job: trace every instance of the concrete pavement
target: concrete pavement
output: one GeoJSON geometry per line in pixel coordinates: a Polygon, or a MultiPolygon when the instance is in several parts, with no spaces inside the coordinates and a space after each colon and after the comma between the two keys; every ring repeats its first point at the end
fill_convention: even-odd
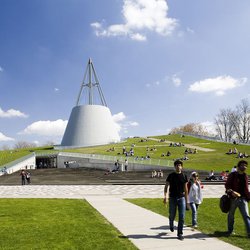
{"type": "MultiPolygon", "coordinates": [[[[176,249],[185,248],[185,250],[197,248],[228,250],[239,249],[227,243],[203,234],[197,230],[193,230],[188,227],[184,228],[185,241],[179,241],[176,237],[176,231],[172,233],[169,230],[167,218],[125,201],[123,198],[163,198],[163,185],[74,185],[65,185],[59,186],[53,185],[49,186],[39,185],[27,186],[0,186],[0,198],[68,198],[85,199],[109,221],[126,237],[132,241],[134,245],[140,249],[146,250],[153,249],[176,249]]],[[[223,185],[210,185],[205,187],[203,191],[204,197],[220,197],[224,190],[223,185]]]]}
{"type": "Polygon", "coordinates": [[[130,203],[120,198],[112,197],[95,197],[87,197],[87,201],[95,208],[125,236],[133,242],[139,249],[148,250],[155,249],[159,250],[172,249],[178,249],[185,248],[185,250],[193,250],[197,248],[202,249],[216,249],[220,250],[239,249],[229,244],[201,233],[197,230],[193,231],[190,227],[184,227],[184,242],[177,239],[176,227],[174,232],[170,232],[168,224],[168,219],[165,217],[130,203]]]}

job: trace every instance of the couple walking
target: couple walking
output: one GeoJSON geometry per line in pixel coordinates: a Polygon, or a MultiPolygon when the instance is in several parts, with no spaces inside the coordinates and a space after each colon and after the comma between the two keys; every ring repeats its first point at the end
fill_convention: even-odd
{"type": "Polygon", "coordinates": [[[24,185],[26,184],[27,181],[27,184],[30,184],[30,180],[31,176],[30,172],[23,170],[22,169],[20,173],[21,179],[21,184],[24,185]]]}
{"type": "Polygon", "coordinates": [[[185,216],[185,211],[191,209],[192,211],[192,224],[193,228],[197,228],[197,214],[198,208],[202,201],[201,184],[198,178],[198,174],[196,172],[192,172],[189,181],[188,180],[186,174],[182,173],[183,163],[179,160],[174,161],[175,172],[169,174],[166,180],[166,184],[164,188],[164,203],[168,203],[168,196],[169,198],[169,221],[170,231],[174,233],[174,222],[177,208],[178,208],[179,218],[178,223],[177,236],[179,240],[184,240],[183,233],[184,220],[185,216]]]}
{"type": "MultiPolygon", "coordinates": [[[[202,201],[201,188],[201,184],[198,178],[198,173],[193,172],[189,181],[188,181],[187,177],[182,171],[183,165],[182,161],[178,160],[174,162],[175,172],[169,174],[166,180],[166,184],[164,188],[164,203],[167,203],[169,196],[169,221],[170,231],[174,232],[174,221],[177,208],[179,215],[178,221],[177,236],[179,240],[184,240],[183,234],[183,230],[185,215],[185,211],[191,208],[192,212],[192,226],[197,229],[197,210],[202,201]]],[[[238,161],[237,172],[230,173],[225,185],[226,191],[230,197],[230,209],[228,215],[228,226],[227,237],[235,233],[233,232],[234,226],[234,216],[236,208],[238,207],[242,215],[245,225],[247,233],[247,237],[250,238],[250,221],[248,205],[250,198],[250,194],[248,186],[248,178],[246,171],[248,164],[245,160],[238,161]]]]}

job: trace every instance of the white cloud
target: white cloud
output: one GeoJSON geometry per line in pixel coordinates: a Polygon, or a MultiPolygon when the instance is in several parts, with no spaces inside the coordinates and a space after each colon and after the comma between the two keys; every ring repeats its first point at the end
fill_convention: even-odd
{"type": "Polygon", "coordinates": [[[54,91],[57,92],[60,90],[58,88],[54,88],[54,91]]]}
{"type": "Polygon", "coordinates": [[[152,83],[147,83],[146,86],[147,87],[159,86],[160,85],[160,81],[156,81],[152,83]]]}
{"type": "Polygon", "coordinates": [[[151,87],[155,87],[159,86],[164,83],[169,83],[173,84],[177,87],[179,87],[182,83],[182,81],[181,78],[177,75],[181,73],[176,73],[178,74],[175,74],[171,76],[165,76],[163,79],[155,81],[156,82],[151,83],[147,83],[146,86],[146,87],[150,88],[151,87]]]}
{"type": "Polygon", "coordinates": [[[117,130],[118,132],[127,133],[128,133],[128,129],[131,127],[139,126],[139,123],[135,121],[128,121],[127,117],[126,116],[123,112],[119,112],[119,113],[113,115],[113,119],[117,130]]]}
{"type": "Polygon", "coordinates": [[[126,117],[124,113],[123,112],[119,112],[119,113],[113,115],[113,118],[114,122],[120,122],[126,119],[126,117]]]}
{"type": "Polygon", "coordinates": [[[188,27],[186,28],[188,29],[186,29],[188,33],[194,34],[196,32],[194,30],[188,27]]]}
{"type": "Polygon", "coordinates": [[[3,69],[0,65],[0,72],[3,72],[3,69]]]}
{"type": "Polygon", "coordinates": [[[181,80],[177,75],[173,75],[172,77],[172,81],[176,87],[180,86],[181,84],[181,80]]]}
{"type": "Polygon", "coordinates": [[[0,107],[0,118],[7,118],[18,117],[25,118],[29,116],[23,113],[18,110],[10,109],[6,111],[3,111],[0,107]]]}
{"type": "Polygon", "coordinates": [[[146,41],[147,40],[146,36],[142,35],[138,33],[134,34],[131,34],[131,39],[133,40],[142,41],[146,41]]]}
{"type": "Polygon", "coordinates": [[[98,29],[102,28],[102,25],[98,22],[93,22],[95,23],[91,23],[91,26],[94,28],[98,29]]]}
{"type": "Polygon", "coordinates": [[[189,90],[193,92],[205,93],[208,92],[213,92],[217,95],[219,96],[224,95],[226,91],[242,86],[247,82],[247,78],[244,78],[236,79],[230,76],[219,76],[215,78],[210,78],[199,81],[196,82],[190,85],[189,90]]]}
{"type": "Polygon", "coordinates": [[[43,136],[49,136],[53,137],[54,136],[61,136],[63,135],[67,125],[67,120],[64,121],[64,120],[59,119],[55,121],[38,121],[33,123],[24,129],[23,131],[19,132],[19,134],[26,134],[30,135],[33,134],[43,136]]]}
{"type": "Polygon", "coordinates": [[[214,123],[210,121],[207,121],[199,123],[206,129],[209,134],[214,135],[216,134],[216,127],[214,123]]]}
{"type": "Polygon", "coordinates": [[[5,136],[4,134],[0,132],[0,142],[5,141],[14,141],[14,139],[10,137],[5,136]]]}
{"type": "Polygon", "coordinates": [[[91,26],[94,29],[97,36],[103,36],[107,37],[114,36],[126,36],[133,40],[141,41],[145,41],[147,39],[145,34],[142,34],[148,31],[152,31],[157,33],[163,36],[170,36],[175,29],[177,25],[177,20],[167,16],[168,8],[167,2],[164,0],[123,0],[123,7],[122,12],[124,19],[124,24],[115,24],[111,25],[106,28],[103,27],[103,23],[97,22],[92,23],[91,26]]]}
{"type": "Polygon", "coordinates": [[[128,121],[128,125],[134,127],[139,126],[139,123],[134,121],[132,122],[133,121],[129,122],[128,121]]]}

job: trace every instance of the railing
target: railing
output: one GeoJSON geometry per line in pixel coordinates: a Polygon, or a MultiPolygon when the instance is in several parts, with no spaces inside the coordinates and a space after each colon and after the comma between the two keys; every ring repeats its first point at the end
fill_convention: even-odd
{"type": "Polygon", "coordinates": [[[121,155],[115,156],[104,155],[92,154],[71,153],[67,152],[59,152],[61,153],[55,152],[49,152],[47,153],[34,153],[27,155],[9,163],[5,164],[2,166],[0,166],[0,172],[3,174],[9,169],[21,162],[35,155],[36,156],[49,156],[56,155],[54,156],[60,155],[68,157],[75,157],[92,159],[99,160],[108,161],[113,163],[119,160],[120,163],[124,163],[126,158],[127,159],[129,164],[133,164],[152,165],[159,166],[172,167],[173,165],[173,161],[169,160],[161,159],[153,159],[149,158],[149,159],[134,157],[126,157],[121,155]]]}
{"type": "Polygon", "coordinates": [[[37,152],[36,151],[35,156],[56,156],[60,153],[57,151],[53,152],[37,152]]]}
{"type": "Polygon", "coordinates": [[[211,136],[201,135],[185,132],[178,132],[175,134],[185,135],[194,137],[202,139],[215,141],[218,142],[224,142],[217,136],[211,136]]]}
{"type": "MultiPolygon", "coordinates": [[[[207,140],[218,142],[230,143],[234,143],[235,139],[231,139],[230,141],[226,141],[222,139],[218,136],[209,136],[194,134],[186,132],[178,132],[175,134],[185,135],[194,137],[207,140]]],[[[241,142],[237,141],[237,144],[242,145],[249,145],[250,143],[250,142],[244,143],[246,142],[241,142]]]]}
{"type": "Polygon", "coordinates": [[[73,153],[65,152],[60,152],[59,155],[71,157],[87,158],[92,159],[107,161],[112,162],[116,162],[118,159],[120,163],[124,163],[126,158],[128,160],[129,164],[135,164],[154,165],[171,167],[173,166],[173,161],[169,160],[161,159],[150,159],[152,158],[147,159],[138,157],[126,157],[121,155],[113,156],[106,155],[90,154],[73,153]]]}

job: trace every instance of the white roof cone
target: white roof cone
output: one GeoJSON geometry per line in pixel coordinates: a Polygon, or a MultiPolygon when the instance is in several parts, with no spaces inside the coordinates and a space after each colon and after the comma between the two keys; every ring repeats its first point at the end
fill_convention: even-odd
{"type": "Polygon", "coordinates": [[[61,146],[68,147],[79,147],[99,145],[107,144],[120,141],[120,138],[109,108],[108,108],[103,94],[91,59],[89,59],[82,84],[80,90],[75,107],[73,107],[61,144],[61,146]],[[79,105],[82,93],[84,89],[88,89],[88,103],[84,105],[79,105]],[[97,88],[101,104],[94,104],[94,92],[97,88]]]}

